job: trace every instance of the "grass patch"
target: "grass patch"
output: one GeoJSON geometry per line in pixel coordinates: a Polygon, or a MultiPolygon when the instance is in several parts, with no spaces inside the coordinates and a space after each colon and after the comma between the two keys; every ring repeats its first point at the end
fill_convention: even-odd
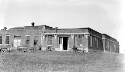
{"type": "Polygon", "coordinates": [[[122,55],[121,54],[113,53],[94,52],[92,53],[81,53],[65,52],[47,51],[41,51],[39,52],[29,52],[24,53],[20,52],[4,53],[0,55],[0,72],[6,72],[4,71],[11,72],[59,72],[57,71],[62,72],[122,72],[122,70],[119,70],[122,68],[122,64],[120,62],[121,59],[120,59],[122,55]]]}

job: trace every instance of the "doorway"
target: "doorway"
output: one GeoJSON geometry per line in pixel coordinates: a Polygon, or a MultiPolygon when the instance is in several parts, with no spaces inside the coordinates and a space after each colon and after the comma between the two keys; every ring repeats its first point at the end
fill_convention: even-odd
{"type": "Polygon", "coordinates": [[[21,42],[21,39],[14,39],[14,47],[16,47],[20,46],[21,42]]]}
{"type": "Polygon", "coordinates": [[[59,37],[59,40],[60,50],[68,50],[68,37],[59,37]]]}

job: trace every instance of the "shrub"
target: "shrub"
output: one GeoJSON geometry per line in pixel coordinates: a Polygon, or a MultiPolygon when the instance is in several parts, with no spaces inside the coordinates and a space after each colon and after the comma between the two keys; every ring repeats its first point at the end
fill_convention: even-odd
{"type": "Polygon", "coordinates": [[[75,46],[73,46],[72,50],[74,51],[72,52],[77,52],[78,50],[79,49],[75,46]]]}

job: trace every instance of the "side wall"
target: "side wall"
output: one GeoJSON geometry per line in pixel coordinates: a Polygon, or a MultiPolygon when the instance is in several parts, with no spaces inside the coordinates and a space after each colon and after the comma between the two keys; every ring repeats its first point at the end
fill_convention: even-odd
{"type": "Polygon", "coordinates": [[[102,50],[103,52],[103,46],[101,33],[98,32],[94,30],[90,29],[89,28],[89,33],[90,33],[88,41],[88,45],[90,50],[92,49],[93,50],[102,50]]]}
{"type": "Polygon", "coordinates": [[[2,44],[0,46],[3,47],[13,47],[14,49],[14,40],[21,40],[20,45],[21,46],[34,47],[39,48],[41,45],[41,37],[42,31],[36,30],[38,31],[34,30],[2,30],[4,31],[0,31],[0,35],[2,35],[2,44]],[[30,38],[28,46],[26,43],[26,36],[28,35],[30,38]],[[5,42],[6,36],[9,36],[9,44],[6,44],[5,42]],[[35,45],[34,46],[34,42],[36,39],[37,44],[35,45]]]}
{"type": "Polygon", "coordinates": [[[103,43],[104,51],[111,52],[115,52],[119,53],[119,44],[116,40],[112,38],[107,35],[102,35],[103,39],[102,37],[103,43]]]}

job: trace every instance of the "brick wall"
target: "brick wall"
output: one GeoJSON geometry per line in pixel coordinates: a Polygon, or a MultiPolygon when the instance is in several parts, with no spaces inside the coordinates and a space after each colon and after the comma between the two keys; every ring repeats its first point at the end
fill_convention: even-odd
{"type": "Polygon", "coordinates": [[[46,33],[51,33],[47,35],[50,35],[52,35],[52,47],[58,49],[60,48],[59,41],[59,37],[66,37],[64,36],[68,37],[68,48],[73,48],[73,46],[77,46],[75,47],[83,49],[85,48],[99,50],[101,50],[113,52],[119,52],[119,44],[117,40],[105,34],[102,35],[102,34],[90,28],[77,28],[61,29],[57,29],[57,30],[54,28],[44,25],[40,26],[32,26],[18,27],[12,28],[8,30],[0,30],[0,36],[1,34],[3,39],[2,43],[4,44],[0,45],[0,46],[8,46],[8,45],[5,44],[5,41],[6,35],[9,35],[9,47],[10,46],[13,47],[14,39],[15,39],[14,36],[20,36],[19,39],[21,39],[21,46],[26,46],[26,35],[29,35],[30,36],[30,40],[29,47],[34,47],[34,37],[38,36],[37,37],[37,41],[38,39],[37,45],[35,45],[37,49],[40,46],[42,46],[42,50],[46,50],[47,46],[47,37],[46,33]],[[63,34],[58,34],[58,33],[62,33],[63,34]],[[84,34],[79,34],[79,33],[83,33],[84,34]],[[73,34],[70,34],[71,33],[73,34]]]}
{"type": "Polygon", "coordinates": [[[103,46],[105,50],[105,51],[112,52],[117,52],[118,54],[119,50],[119,44],[117,40],[105,34],[102,34],[103,46]]]}

